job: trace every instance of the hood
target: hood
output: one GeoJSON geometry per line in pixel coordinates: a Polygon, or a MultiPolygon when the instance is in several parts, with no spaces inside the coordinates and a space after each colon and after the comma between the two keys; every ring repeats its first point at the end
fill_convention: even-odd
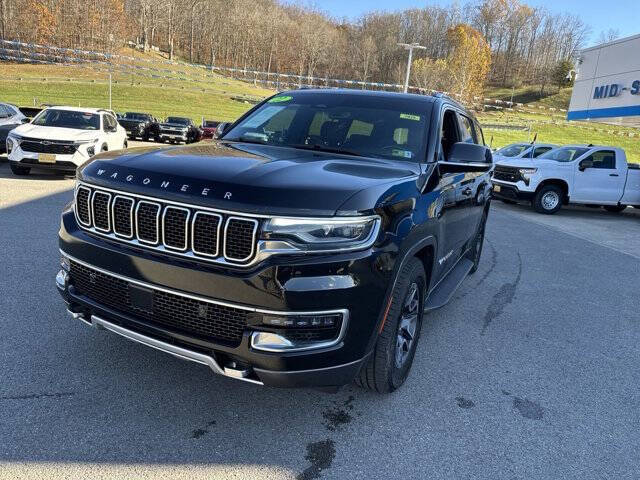
{"type": "MultiPolygon", "coordinates": [[[[334,215],[346,201],[360,191],[377,186],[415,180],[420,173],[419,164],[378,159],[361,158],[288,148],[260,145],[215,143],[168,148],[147,147],[97,155],[79,171],[79,179],[110,188],[216,208],[262,214],[311,215],[325,216],[334,215]]],[[[369,210],[375,206],[375,202],[349,207],[359,211],[369,210]]]]}
{"type": "Polygon", "coordinates": [[[494,156],[494,163],[498,166],[504,166],[526,168],[532,168],[536,167],[537,160],[528,158],[514,158],[508,157],[494,156]]]}
{"type": "Polygon", "coordinates": [[[38,126],[31,124],[24,124],[15,128],[14,133],[21,136],[45,140],[75,141],[76,140],[89,140],[97,138],[102,133],[98,130],[79,130],[67,128],[38,126]]]}

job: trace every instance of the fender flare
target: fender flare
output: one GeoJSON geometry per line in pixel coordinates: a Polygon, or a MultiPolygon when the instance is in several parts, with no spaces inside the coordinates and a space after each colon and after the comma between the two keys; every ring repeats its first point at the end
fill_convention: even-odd
{"type": "MultiPolygon", "coordinates": [[[[384,325],[390,306],[392,293],[396,285],[400,271],[405,264],[409,259],[414,257],[417,252],[428,246],[433,246],[435,254],[437,250],[437,238],[433,235],[429,235],[417,242],[407,249],[396,263],[392,274],[392,278],[385,294],[385,300],[383,303],[384,309],[379,313],[374,332],[367,348],[368,353],[374,346],[378,336],[384,325]]],[[[436,255],[434,254],[432,261],[432,272],[435,269],[436,255]]]]}

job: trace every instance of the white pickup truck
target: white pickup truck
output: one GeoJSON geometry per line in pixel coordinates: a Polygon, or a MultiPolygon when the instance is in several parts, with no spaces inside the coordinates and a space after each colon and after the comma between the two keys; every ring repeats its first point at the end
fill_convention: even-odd
{"type": "Polygon", "coordinates": [[[548,214],[556,213],[565,203],[601,206],[611,212],[620,212],[628,206],[640,207],[640,164],[628,164],[624,150],[615,147],[586,145],[572,145],[554,149],[536,158],[519,158],[511,160],[499,160],[495,166],[492,179],[493,187],[493,196],[508,203],[530,202],[536,212],[548,214]]]}

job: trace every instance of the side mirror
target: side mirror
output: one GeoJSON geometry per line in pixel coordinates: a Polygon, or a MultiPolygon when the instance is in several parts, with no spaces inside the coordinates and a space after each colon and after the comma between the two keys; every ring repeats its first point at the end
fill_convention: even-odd
{"type": "Polygon", "coordinates": [[[231,124],[231,122],[221,122],[216,128],[216,137],[218,138],[222,136],[228,129],[228,128],[231,124]]]}
{"type": "Polygon", "coordinates": [[[581,172],[587,169],[588,168],[593,168],[593,160],[589,159],[584,159],[586,160],[582,160],[579,165],[579,171],[581,171],[581,172]]]}
{"type": "Polygon", "coordinates": [[[480,172],[489,171],[493,165],[493,159],[491,151],[488,147],[471,143],[459,142],[453,145],[450,150],[447,161],[438,162],[442,172],[447,173],[474,172],[480,172]]]}

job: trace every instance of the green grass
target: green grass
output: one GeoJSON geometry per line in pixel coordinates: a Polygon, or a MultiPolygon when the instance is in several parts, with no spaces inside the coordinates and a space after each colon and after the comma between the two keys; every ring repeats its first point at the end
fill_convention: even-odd
{"type": "MultiPolygon", "coordinates": [[[[531,104],[533,103],[549,107],[560,109],[568,109],[571,96],[572,88],[563,88],[559,90],[553,86],[545,87],[545,95],[540,95],[540,86],[534,85],[520,87],[515,89],[513,99],[515,103],[531,104]]],[[[512,88],[490,87],[485,90],[484,95],[485,98],[497,99],[505,101],[511,101],[512,88]]]]}
{"type": "MultiPolygon", "coordinates": [[[[199,69],[183,70],[196,81],[181,81],[177,79],[154,79],[117,73],[113,74],[112,95],[112,107],[116,112],[135,111],[147,112],[162,118],[171,115],[191,117],[197,124],[203,118],[227,121],[234,120],[251,107],[250,103],[232,97],[262,98],[274,92],[255,87],[251,84],[217,75],[213,78],[204,77],[199,69]]],[[[0,100],[25,106],[36,104],[52,104],[107,108],[109,104],[108,73],[79,67],[2,64],[3,75],[0,79],[0,100]]]]}

